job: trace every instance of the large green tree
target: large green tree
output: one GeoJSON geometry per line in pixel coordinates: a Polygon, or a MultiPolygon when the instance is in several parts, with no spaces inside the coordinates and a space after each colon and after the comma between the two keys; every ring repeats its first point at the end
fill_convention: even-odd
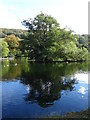
{"type": "Polygon", "coordinates": [[[40,13],[33,19],[25,20],[21,23],[24,25],[28,28],[29,33],[26,39],[22,41],[22,47],[21,49],[23,53],[30,57],[30,59],[35,60],[39,60],[43,61],[48,60],[54,60],[52,61],[63,60],[65,61],[70,60],[85,60],[87,57],[87,49],[84,47],[80,47],[78,40],[78,37],[73,34],[72,35],[72,30],[61,29],[59,24],[56,19],[53,18],[53,17],[46,14],[40,13]]]}
{"type": "Polygon", "coordinates": [[[42,14],[37,15],[34,19],[35,20],[30,19],[28,20],[24,20],[23,22],[23,26],[24,24],[27,28],[28,26],[29,31],[29,35],[27,41],[22,41],[25,42],[26,42],[25,47],[26,52],[27,52],[31,59],[40,60],[50,59],[50,46],[54,46],[54,42],[58,39],[59,39],[60,29],[58,22],[52,17],[46,14],[40,13],[42,14]]]}

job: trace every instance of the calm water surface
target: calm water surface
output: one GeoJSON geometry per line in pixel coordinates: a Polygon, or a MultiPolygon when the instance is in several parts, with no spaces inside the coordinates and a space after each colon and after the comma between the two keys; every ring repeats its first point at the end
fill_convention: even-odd
{"type": "Polygon", "coordinates": [[[6,60],[2,61],[2,82],[0,82],[0,86],[2,83],[2,114],[3,118],[30,118],[41,117],[66,114],[68,112],[73,112],[82,110],[86,110],[88,107],[88,79],[88,67],[87,63],[61,63],[49,64],[51,63],[45,64],[35,63],[31,63],[26,59],[17,60],[9,61],[6,60]]]}

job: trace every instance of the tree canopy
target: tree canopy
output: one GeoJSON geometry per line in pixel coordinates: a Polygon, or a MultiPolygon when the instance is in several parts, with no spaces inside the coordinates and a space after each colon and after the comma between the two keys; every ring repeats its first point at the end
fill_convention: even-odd
{"type": "MultiPolygon", "coordinates": [[[[89,41],[90,35],[83,35],[73,34],[73,31],[70,29],[65,28],[61,28],[60,24],[59,24],[55,18],[50,15],[45,14],[41,12],[40,14],[36,15],[37,16],[33,19],[30,18],[30,19],[22,21],[22,25],[23,25],[29,30],[25,30],[17,29],[19,30],[13,29],[0,28],[0,42],[3,40],[6,45],[7,43],[6,48],[10,49],[9,50],[9,55],[7,49],[7,54],[4,56],[24,56],[29,57],[30,60],[39,61],[75,61],[86,60],[88,57],[88,51],[90,57],[90,39],[89,41]]],[[[4,45],[5,44],[1,45],[4,46],[4,45]]]]}
{"type": "Polygon", "coordinates": [[[8,43],[6,41],[2,40],[1,42],[0,40],[0,57],[7,57],[9,53],[8,43]]]}
{"type": "Polygon", "coordinates": [[[66,61],[67,60],[83,60],[87,58],[87,52],[88,52],[86,48],[85,49],[85,45],[84,48],[83,48],[77,45],[79,44],[77,37],[73,33],[72,35],[72,30],[68,30],[68,32],[65,28],[63,29],[62,30],[59,24],[56,19],[51,16],[46,14],[40,13],[32,20],[31,17],[29,20],[25,20],[21,23],[28,28],[29,34],[26,40],[21,43],[23,44],[24,42],[24,51],[22,51],[30,57],[30,59],[35,60],[45,61],[46,60],[54,60],[52,61],[62,60],[66,61]]]}
{"type": "Polygon", "coordinates": [[[17,37],[13,34],[10,35],[5,38],[5,40],[8,44],[9,46],[10,54],[16,55],[18,50],[17,49],[19,46],[19,38],[17,37]]]}

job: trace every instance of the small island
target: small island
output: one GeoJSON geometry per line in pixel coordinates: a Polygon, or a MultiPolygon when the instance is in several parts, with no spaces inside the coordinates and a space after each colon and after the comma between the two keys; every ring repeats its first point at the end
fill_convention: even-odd
{"type": "Polygon", "coordinates": [[[23,30],[5,29],[1,29],[0,41],[0,45],[2,49],[2,53],[0,54],[3,58],[12,57],[16,58],[19,57],[27,57],[32,61],[44,61],[42,62],[49,61],[49,62],[56,61],[83,61],[88,60],[88,56],[90,51],[90,46],[89,48],[90,43],[90,39],[88,39],[90,36],[88,35],[82,35],[74,34],[72,30],[64,28],[62,29],[56,19],[49,15],[42,13],[40,13],[33,19],[26,20],[22,21],[22,25],[24,25],[27,29],[28,30],[23,30]]]}

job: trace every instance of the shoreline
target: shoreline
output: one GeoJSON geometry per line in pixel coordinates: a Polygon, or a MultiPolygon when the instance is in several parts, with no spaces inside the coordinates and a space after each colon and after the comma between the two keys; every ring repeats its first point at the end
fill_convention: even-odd
{"type": "MultiPolygon", "coordinates": [[[[86,119],[90,119],[90,108],[86,109],[88,110],[82,110],[79,112],[69,112],[65,115],[61,115],[51,116],[43,117],[48,120],[49,119],[63,119],[64,117],[64,120],[75,118],[77,118],[81,119],[79,118],[84,119],[82,118],[86,119]]],[[[42,119],[44,118],[39,118],[42,119]]]]}
{"type": "MultiPolygon", "coordinates": [[[[54,61],[46,60],[47,61],[37,60],[30,60],[28,57],[28,61],[33,62],[34,62],[38,63],[36,62],[41,63],[50,63],[63,62],[69,63],[72,62],[83,62],[90,61],[90,60],[70,60],[62,61],[64,60],[58,61],[59,60],[54,61]]],[[[0,60],[12,60],[22,58],[24,57],[8,57],[4,58],[0,57],[0,60]]],[[[27,58],[26,56],[25,58],[27,58]]]]}
{"type": "Polygon", "coordinates": [[[0,56],[0,60],[14,60],[14,57],[13,57],[1,58],[0,56]]]}

